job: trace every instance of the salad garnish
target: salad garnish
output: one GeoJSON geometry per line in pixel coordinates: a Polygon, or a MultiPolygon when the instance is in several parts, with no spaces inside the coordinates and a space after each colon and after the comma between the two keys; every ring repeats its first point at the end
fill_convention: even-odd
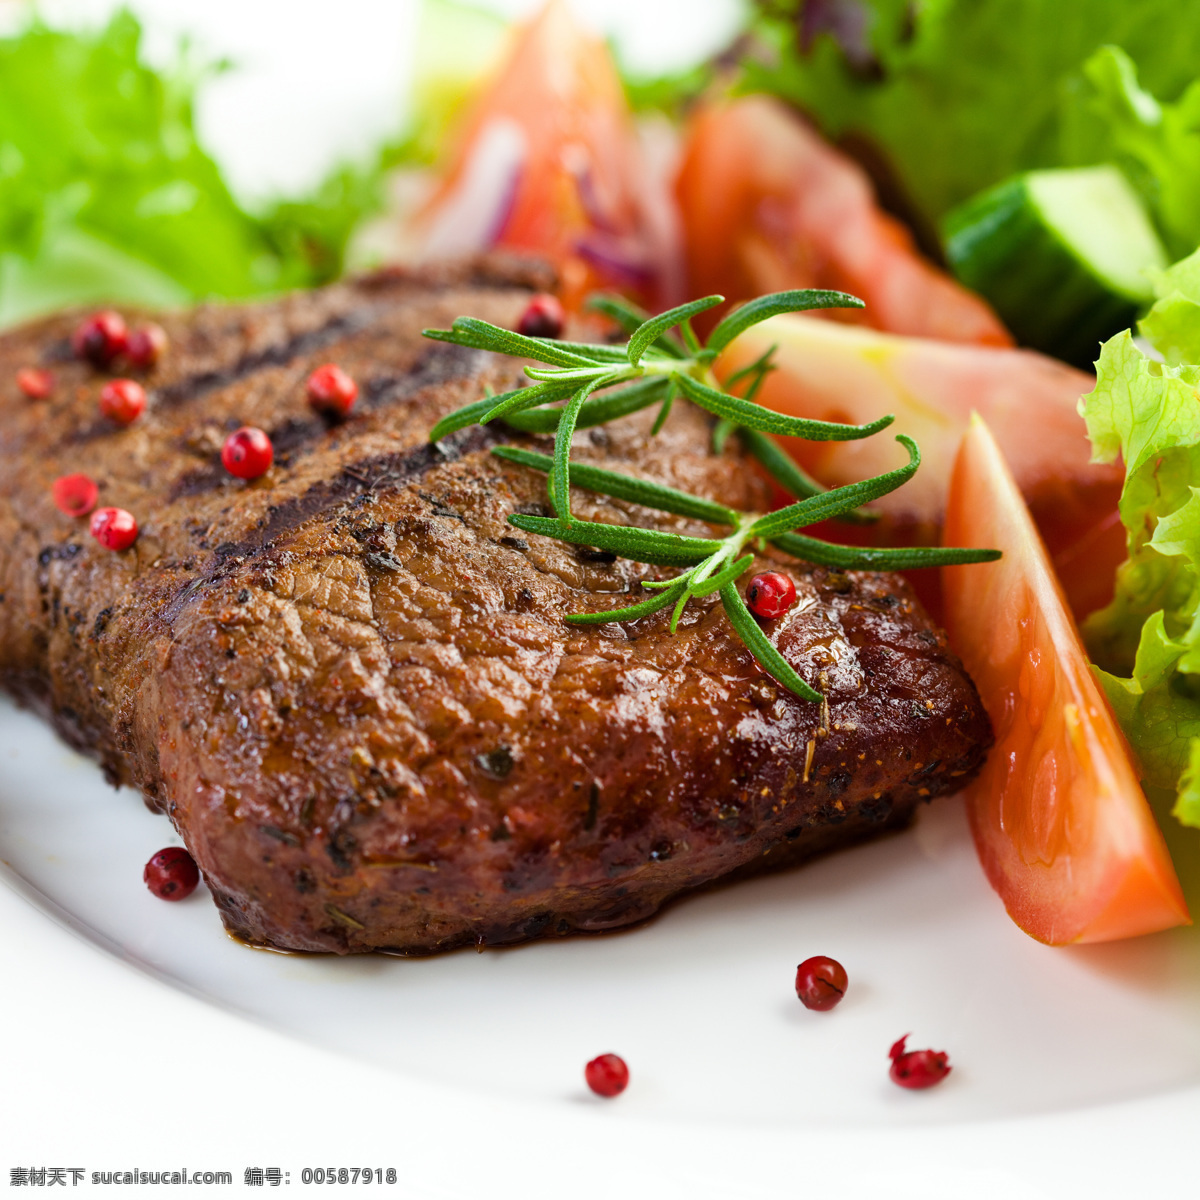
{"type": "Polygon", "coordinates": [[[406,147],[383,147],[362,164],[337,166],[311,193],[283,198],[258,211],[246,207],[235,195],[197,133],[194,115],[197,92],[227,64],[202,62],[185,46],[169,66],[151,67],[143,50],[141,24],[131,12],[121,9],[101,29],[73,32],[52,29],[36,18],[0,40],[0,292],[0,323],[7,324],[72,305],[116,302],[163,308],[213,297],[245,297],[322,284],[342,274],[349,238],[361,221],[381,207],[384,169],[407,156],[406,147]]]}
{"type": "Polygon", "coordinates": [[[1139,761],[1145,784],[1176,793],[1174,813],[1185,824],[1200,827],[1200,403],[1200,250],[1161,274],[1158,300],[1139,328],[1166,361],[1145,353],[1128,330],[1104,344],[1097,367],[1097,387],[1080,402],[1097,460],[1123,459],[1127,478],[1118,509],[1127,534],[1128,559],[1118,570],[1113,602],[1084,622],[1083,633],[1106,693],[1139,761]]]}
{"type": "Polygon", "coordinates": [[[713,361],[742,331],[779,313],[834,307],[861,307],[861,301],[845,293],[805,289],[765,295],[729,312],[702,344],[691,326],[691,318],[724,302],[719,294],[701,298],[651,317],[625,301],[606,296],[594,298],[591,307],[615,320],[629,336],[625,345],[581,343],[527,337],[470,317],[457,318],[450,330],[425,330],[426,337],[548,364],[524,369],[533,384],[499,395],[489,395],[446,416],[429,433],[432,442],[462,428],[499,419],[521,432],[555,434],[553,456],[514,446],[496,447],[494,456],[546,473],[554,518],[514,513],[507,520],[518,529],[604,550],[633,561],[683,568],[674,579],[641,584],[654,595],[630,607],[566,616],[575,625],[635,620],[673,605],[670,629],[674,633],[689,600],[718,593],[732,626],[762,667],[783,686],[809,702],[823,699],[784,659],[757,623],[736,585],[768,542],[793,557],[839,569],[891,570],[996,560],[998,550],[930,547],[872,549],[826,542],[796,531],[831,518],[871,519],[860,507],[902,486],[917,470],[921,461],[917,444],[901,433],[897,439],[910,455],[907,465],[857,483],[826,490],[802,472],[768,434],[788,435],[814,441],[845,441],[869,437],[892,424],[892,415],[861,425],[787,417],[753,400],[771,366],[772,349],[721,385],[712,370],[713,361]],[[651,481],[571,461],[573,432],[658,404],[656,434],[680,397],[717,416],[713,452],[720,453],[729,435],[736,434],[748,451],[797,502],[771,513],[749,513],[651,481]],[[730,529],[723,537],[690,537],[658,529],[581,520],[571,512],[571,483],[594,492],[730,529]],[[744,397],[728,390],[743,380],[748,385],[744,397]]]}
{"type": "MultiPolygon", "coordinates": [[[[868,141],[886,162],[886,171],[922,237],[954,206],[1012,173],[1053,166],[1083,166],[1112,160],[1114,149],[1139,157],[1160,135],[1172,139],[1195,129],[1195,43],[1200,31],[1200,7],[1168,0],[1064,0],[1052,5],[1040,0],[942,0],[916,3],[900,0],[755,0],[741,63],[740,91],[776,93],[808,114],[829,138],[868,141]],[[1158,127],[1153,112],[1135,92],[1136,82],[1112,61],[1083,65],[1106,45],[1117,44],[1140,69],[1144,87],[1157,96],[1184,95],[1179,116],[1158,127]]],[[[1161,153],[1150,152],[1158,171],[1168,163],[1161,153]]],[[[1189,223],[1198,224],[1193,205],[1189,223]]]]}

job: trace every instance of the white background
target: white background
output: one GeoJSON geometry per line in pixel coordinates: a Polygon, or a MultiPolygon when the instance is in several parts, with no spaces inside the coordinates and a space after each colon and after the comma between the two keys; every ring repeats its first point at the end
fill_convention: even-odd
{"type": "MultiPolygon", "coordinates": [[[[201,59],[232,58],[238,70],[205,85],[197,118],[204,144],[218,157],[238,193],[251,200],[313,185],[338,160],[365,154],[399,129],[406,109],[412,46],[418,18],[416,0],[336,0],[335,4],[305,0],[131,0],[128,6],[145,18],[148,54],[154,61],[171,62],[182,35],[188,35],[201,59]]],[[[674,69],[689,65],[732,40],[742,10],[738,0],[571,0],[570,6],[591,29],[614,38],[625,60],[635,69],[674,69]]],[[[46,0],[39,9],[55,20],[99,22],[115,8],[113,0],[46,0]]],[[[509,16],[526,16],[538,8],[540,0],[495,0],[474,5],[509,16]]]]}

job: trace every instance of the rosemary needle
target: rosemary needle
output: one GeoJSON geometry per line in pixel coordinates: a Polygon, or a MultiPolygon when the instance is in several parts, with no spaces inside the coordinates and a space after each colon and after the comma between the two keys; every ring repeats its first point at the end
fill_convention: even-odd
{"type": "Polygon", "coordinates": [[[761,296],[724,316],[703,346],[692,330],[689,318],[723,302],[723,296],[708,296],[651,317],[619,297],[592,297],[590,307],[612,318],[629,336],[624,347],[527,337],[474,318],[457,318],[450,330],[425,330],[426,337],[544,363],[524,370],[532,385],[500,395],[489,395],[442,418],[429,434],[433,442],[469,425],[498,419],[522,431],[555,435],[552,455],[504,445],[493,450],[496,457],[546,473],[554,517],[513,514],[508,522],[518,529],[609,551],[626,559],[682,569],[671,581],[643,584],[653,594],[633,606],[566,617],[577,625],[633,620],[673,606],[672,633],[690,599],[718,592],[731,625],[756,659],[779,683],[807,701],[823,699],[782,656],[756,622],[736,585],[754,561],[753,548],[767,542],[800,559],[839,568],[899,569],[996,560],[999,551],[935,547],[871,549],[829,543],[796,531],[832,517],[854,521],[872,521],[874,514],[860,507],[905,484],[920,466],[920,452],[910,437],[897,436],[910,458],[905,467],[829,491],[803,473],[769,434],[823,441],[857,440],[875,435],[893,422],[891,415],[860,426],[779,415],[754,399],[772,364],[773,349],[720,385],[711,363],[726,346],[752,325],[780,313],[831,307],[862,307],[861,301],[844,293],[806,289],[761,296]],[[797,502],[769,514],[747,513],[650,481],[572,461],[571,450],[574,430],[599,425],[657,403],[661,406],[651,432],[657,434],[678,396],[718,416],[713,445],[717,453],[734,432],[746,449],[797,502]],[[720,537],[689,537],[658,529],[581,520],[571,513],[571,485],[729,530],[720,537]],[[751,380],[744,396],[728,389],[745,379],[751,380]]]}

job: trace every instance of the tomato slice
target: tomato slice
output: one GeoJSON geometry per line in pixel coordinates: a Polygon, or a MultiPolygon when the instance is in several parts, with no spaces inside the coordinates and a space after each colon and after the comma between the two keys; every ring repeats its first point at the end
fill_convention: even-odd
{"type": "MultiPolygon", "coordinates": [[[[993,429],[1044,539],[1056,557],[1088,537],[1087,550],[1072,561],[1072,597],[1078,618],[1106,601],[1116,564],[1124,559],[1123,536],[1104,523],[1115,514],[1124,476],[1120,466],[1093,464],[1085,425],[1078,412],[1078,400],[1095,386],[1093,377],[1036,352],[908,337],[786,314],[750,328],[726,350],[716,367],[722,378],[751,363],[774,346],[776,370],[767,376],[757,399],[774,410],[798,417],[864,423],[893,412],[896,431],[911,435],[922,449],[923,465],[911,482],[874,505],[887,517],[876,537],[898,543],[925,544],[937,540],[946,508],[950,470],[972,411],[978,411],[993,429]]],[[[852,442],[809,442],[787,439],[788,450],[810,473],[828,486],[842,486],[892,469],[903,463],[903,452],[887,434],[852,442]]]]}
{"type": "Polygon", "coordinates": [[[947,630],[978,687],[996,731],[996,744],[980,776],[966,789],[967,805],[976,846],[987,876],[1015,922],[1030,935],[1049,944],[1104,941],[1153,932],[1191,921],[1166,845],[1143,795],[1129,749],[1093,675],[1048,557],[998,445],[983,421],[974,415],[964,437],[951,478],[945,533],[946,545],[995,546],[1004,552],[1000,562],[943,569],[947,630]]]}
{"type": "Polygon", "coordinates": [[[615,288],[650,305],[675,303],[682,275],[669,186],[644,160],[617,71],[605,43],[583,32],[561,0],[554,0],[517,33],[502,66],[471,105],[439,187],[417,220],[417,234],[427,258],[467,254],[499,248],[546,257],[559,271],[561,300],[574,311],[590,291],[615,288]]]}
{"type": "Polygon", "coordinates": [[[1128,557],[1126,532],[1115,504],[1112,510],[1100,516],[1068,544],[1047,545],[1051,553],[1054,571],[1061,584],[1071,611],[1077,622],[1110,603],[1114,596],[1117,569],[1128,557]]]}
{"type": "Polygon", "coordinates": [[[695,295],[717,292],[732,300],[748,300],[761,294],[794,288],[819,287],[846,291],[866,301],[866,309],[829,312],[830,317],[906,334],[995,345],[1012,345],[1012,338],[987,304],[920,255],[906,227],[878,207],[870,180],[860,166],[824,141],[800,116],[772,98],[754,96],[702,106],[690,121],[676,187],[681,213],[690,290],[695,295]]]}

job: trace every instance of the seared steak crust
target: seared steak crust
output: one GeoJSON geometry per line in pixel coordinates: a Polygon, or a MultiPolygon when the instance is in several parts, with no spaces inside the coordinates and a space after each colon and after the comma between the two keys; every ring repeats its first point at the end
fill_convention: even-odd
{"type": "MultiPolygon", "coordinates": [[[[230,929],[253,941],[303,950],[418,952],[620,926],[647,916],[676,893],[763,862],[792,858],[905,823],[918,800],[957,789],[980,764],[991,734],[975,688],[900,578],[791,565],[800,600],[769,632],[784,655],[828,700],[821,707],[798,700],[761,672],[712,601],[695,603],[673,637],[662,614],[629,625],[570,627],[563,614],[629,604],[655,570],[513,530],[508,514],[545,510],[545,479],[487,453],[503,430],[473,428],[431,447],[425,434],[441,414],[515,381],[514,363],[421,339],[419,330],[467,313],[511,326],[537,280],[500,263],[413,274],[394,272],[256,307],[212,307],[165,320],[172,348],[151,379],[148,413],[125,430],[97,416],[101,376],[65,355],[72,317],[55,318],[0,338],[0,682],[47,713],[64,736],[169,814],[201,867],[230,929]],[[99,480],[102,503],[130,508],[143,529],[134,550],[104,551],[50,502],[52,479],[79,470],[99,480]],[[273,473],[249,485],[228,477],[217,457],[225,434],[245,422],[270,431],[278,454],[273,473]],[[337,361],[361,382],[362,398],[350,420],[328,423],[306,406],[304,380],[323,361],[337,361]],[[49,402],[28,401],[11,382],[19,367],[50,361],[59,381],[49,402]]],[[[639,416],[578,437],[579,456],[753,509],[764,502],[762,483],[737,454],[711,455],[707,417],[681,404],[656,439],[639,416]]],[[[578,515],[706,533],[707,528],[578,491],[578,515]]]]}

